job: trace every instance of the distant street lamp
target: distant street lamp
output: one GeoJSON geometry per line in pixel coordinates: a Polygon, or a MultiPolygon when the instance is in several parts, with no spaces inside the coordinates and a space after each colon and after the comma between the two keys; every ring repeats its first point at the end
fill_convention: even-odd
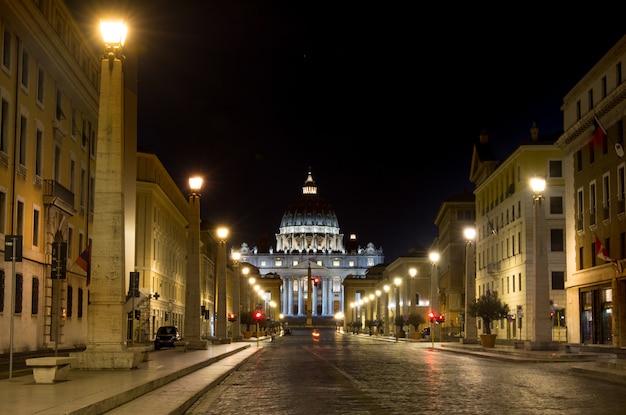
{"type": "Polygon", "coordinates": [[[471,344],[478,343],[478,336],[475,317],[469,313],[469,309],[470,305],[475,298],[475,279],[476,271],[475,260],[476,244],[475,246],[476,230],[472,227],[464,228],[464,235],[466,240],[465,261],[465,304],[463,320],[464,328],[464,336],[459,341],[466,344],[471,344]]]}
{"type": "Polygon", "coordinates": [[[232,341],[241,340],[242,336],[241,329],[241,313],[242,309],[241,304],[241,300],[242,296],[241,291],[242,286],[241,281],[240,267],[241,253],[238,251],[232,251],[231,256],[232,263],[235,271],[235,276],[233,280],[233,306],[234,320],[232,323],[232,341]]]}
{"type": "Polygon", "coordinates": [[[201,224],[200,211],[200,191],[202,187],[203,179],[200,177],[189,177],[189,184],[190,191],[189,200],[189,223],[186,285],[185,296],[185,315],[183,336],[189,343],[188,347],[191,349],[208,349],[208,340],[202,340],[202,314],[201,299],[202,295],[201,272],[201,245],[200,228],[201,224]]]}
{"type": "Polygon", "coordinates": [[[227,298],[226,284],[227,264],[226,244],[229,231],[226,227],[221,227],[217,229],[218,244],[216,260],[217,282],[217,297],[216,328],[216,336],[222,338],[227,338],[227,306],[226,302],[227,298]]]}
{"type": "MultiPolygon", "coordinates": [[[[431,262],[432,266],[431,271],[431,291],[430,306],[430,310],[435,312],[438,316],[440,311],[439,296],[439,281],[438,270],[437,265],[440,259],[440,254],[434,251],[429,253],[429,258],[431,262]]],[[[433,329],[431,329],[431,337],[435,339],[436,333],[440,331],[439,325],[434,325],[433,329]]]]}
{"type": "MultiPolygon", "coordinates": [[[[401,278],[397,277],[394,280],[394,287],[396,296],[395,313],[394,320],[398,321],[400,316],[400,287],[402,280],[401,278]]],[[[395,332],[396,336],[396,342],[398,342],[398,328],[395,327],[395,321],[394,323],[395,332]]]]}
{"type": "Polygon", "coordinates": [[[530,180],[530,186],[533,193],[533,207],[534,211],[533,226],[534,235],[533,246],[534,275],[532,280],[534,288],[533,293],[533,302],[532,306],[533,310],[531,323],[532,327],[532,341],[525,341],[525,348],[529,350],[555,350],[559,347],[558,342],[552,342],[552,330],[550,316],[550,283],[548,275],[548,270],[547,255],[545,247],[546,239],[546,225],[544,208],[542,202],[544,198],[543,193],[547,184],[544,178],[535,177],[530,180]]]}
{"type": "Polygon", "coordinates": [[[415,286],[414,288],[415,277],[417,274],[417,269],[413,267],[412,267],[407,271],[409,271],[410,281],[410,288],[408,298],[408,304],[407,304],[409,308],[408,311],[409,315],[412,311],[416,311],[418,305],[415,300],[415,286]]]}
{"type": "Polygon", "coordinates": [[[390,322],[389,311],[389,296],[390,286],[386,284],[387,285],[384,285],[383,289],[385,293],[385,303],[384,324],[384,334],[385,336],[389,335],[389,326],[390,322]]]}

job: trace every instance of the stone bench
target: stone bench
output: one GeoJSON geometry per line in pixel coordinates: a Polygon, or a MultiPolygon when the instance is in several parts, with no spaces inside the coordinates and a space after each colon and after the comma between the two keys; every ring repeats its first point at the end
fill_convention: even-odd
{"type": "Polygon", "coordinates": [[[189,342],[183,341],[177,341],[173,343],[176,351],[186,352],[188,348],[189,344],[189,342]]]}
{"type": "Polygon", "coordinates": [[[564,348],[565,352],[569,354],[579,354],[580,352],[581,346],[578,344],[567,344],[569,345],[565,345],[564,348]]]}
{"type": "Polygon", "coordinates": [[[49,357],[29,358],[25,360],[28,367],[32,367],[33,371],[34,379],[36,383],[53,383],[57,381],[66,381],[71,367],[71,363],[75,362],[75,358],[71,357],[58,357],[53,356],[49,357]]]}

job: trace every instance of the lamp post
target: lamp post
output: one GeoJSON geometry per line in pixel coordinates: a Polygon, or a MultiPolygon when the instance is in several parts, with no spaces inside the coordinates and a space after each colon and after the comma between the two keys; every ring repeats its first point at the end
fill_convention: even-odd
{"type": "MultiPolygon", "coordinates": [[[[254,298],[255,297],[250,294],[250,287],[254,287],[257,280],[253,277],[249,277],[248,280],[248,301],[249,301],[248,305],[249,311],[254,311],[256,307],[256,301],[255,303],[254,298]]],[[[250,273],[248,268],[244,269],[247,271],[246,274],[250,273]]]]}
{"type": "Polygon", "coordinates": [[[190,191],[189,200],[189,223],[187,265],[186,272],[185,299],[185,315],[183,336],[189,343],[188,347],[191,349],[208,349],[208,341],[201,338],[202,319],[202,315],[201,298],[202,294],[201,277],[201,256],[200,249],[201,245],[200,230],[201,221],[200,214],[200,191],[202,187],[203,179],[200,177],[189,177],[189,184],[190,191]]]}
{"type": "MultiPolygon", "coordinates": [[[[397,277],[394,280],[394,287],[396,296],[395,313],[394,320],[397,320],[400,315],[400,286],[402,281],[401,278],[397,277]]],[[[395,321],[394,322],[395,334],[396,342],[398,342],[398,330],[395,326],[395,321]]]]}
{"type": "Polygon", "coordinates": [[[125,138],[126,125],[124,121],[125,95],[123,63],[125,58],[122,53],[127,31],[126,25],[121,21],[111,22],[102,21],[100,25],[103,40],[104,52],[101,58],[97,144],[94,204],[93,237],[94,244],[91,253],[90,297],[87,321],[87,347],[85,351],[69,354],[76,358],[71,366],[80,369],[134,369],[141,360],[141,352],[127,347],[126,328],[126,314],[123,309],[126,298],[126,225],[126,216],[130,213],[125,201],[125,194],[130,190],[126,183],[126,176],[135,173],[124,170],[128,165],[125,155],[127,147],[126,143],[131,137],[125,138]]]}
{"type": "Polygon", "coordinates": [[[376,313],[375,317],[377,324],[376,328],[377,332],[376,334],[379,335],[380,333],[380,328],[379,330],[380,322],[380,296],[382,295],[382,291],[381,290],[377,290],[375,291],[376,299],[376,313]]]}
{"type": "Polygon", "coordinates": [[[460,340],[461,343],[468,344],[474,344],[478,342],[478,336],[475,317],[469,313],[469,308],[471,303],[475,298],[475,274],[476,276],[475,257],[476,248],[475,246],[476,230],[472,227],[464,228],[464,235],[466,240],[465,263],[465,292],[464,315],[463,321],[464,327],[464,335],[460,340]]]}
{"type": "Polygon", "coordinates": [[[532,297],[533,302],[532,307],[533,310],[531,324],[532,328],[532,341],[525,341],[525,348],[529,350],[555,350],[559,347],[558,342],[553,342],[552,338],[550,314],[550,283],[548,275],[548,269],[547,256],[545,247],[546,235],[546,225],[544,208],[542,202],[544,198],[543,193],[547,184],[544,178],[535,177],[530,180],[530,186],[533,193],[533,212],[534,210],[533,227],[534,234],[533,247],[534,274],[532,282],[534,288],[532,297]]]}
{"type": "Polygon", "coordinates": [[[385,284],[383,287],[383,289],[385,293],[385,303],[384,324],[384,335],[388,335],[389,333],[389,293],[390,289],[389,285],[385,284]]]}
{"type": "MultiPolygon", "coordinates": [[[[439,281],[437,265],[440,259],[440,254],[434,251],[429,253],[429,258],[431,262],[432,266],[431,273],[431,291],[430,306],[430,310],[435,312],[437,316],[439,313],[439,296],[438,290],[439,286],[438,279],[439,281]]],[[[435,324],[431,330],[431,337],[435,339],[436,334],[435,331],[439,332],[439,327],[435,324]]]]}
{"type": "Polygon", "coordinates": [[[352,309],[352,320],[351,322],[352,330],[351,330],[354,335],[354,324],[356,321],[356,315],[355,304],[356,303],[352,302],[350,304],[351,311],[352,309]]]}
{"type": "Polygon", "coordinates": [[[409,315],[412,311],[416,311],[416,307],[418,306],[415,302],[415,296],[414,281],[417,274],[417,269],[413,267],[412,267],[407,271],[409,272],[410,280],[410,289],[408,297],[408,305],[409,309],[408,311],[409,315]]]}
{"type": "Polygon", "coordinates": [[[242,278],[242,282],[246,289],[242,289],[242,292],[241,311],[243,313],[251,311],[250,304],[250,288],[249,277],[250,267],[244,266],[241,270],[242,278]]]}
{"type": "Polygon", "coordinates": [[[216,281],[217,285],[217,295],[216,330],[216,337],[223,338],[227,338],[227,306],[226,302],[227,298],[226,285],[227,264],[226,263],[226,241],[229,231],[227,228],[221,227],[217,229],[218,245],[216,259],[216,265],[217,277],[216,281]]]}
{"type": "Polygon", "coordinates": [[[239,266],[241,257],[241,253],[238,251],[233,251],[231,254],[231,258],[235,272],[235,277],[233,283],[233,312],[235,315],[232,324],[232,337],[233,341],[241,340],[242,336],[240,323],[241,319],[241,278],[239,266]]]}

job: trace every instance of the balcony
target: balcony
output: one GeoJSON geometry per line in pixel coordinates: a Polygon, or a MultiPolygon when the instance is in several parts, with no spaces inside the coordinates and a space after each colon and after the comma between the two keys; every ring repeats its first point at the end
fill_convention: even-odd
{"type": "Polygon", "coordinates": [[[73,217],[76,213],[74,206],[74,193],[69,190],[54,180],[44,180],[44,204],[46,205],[55,206],[69,215],[73,217]]]}

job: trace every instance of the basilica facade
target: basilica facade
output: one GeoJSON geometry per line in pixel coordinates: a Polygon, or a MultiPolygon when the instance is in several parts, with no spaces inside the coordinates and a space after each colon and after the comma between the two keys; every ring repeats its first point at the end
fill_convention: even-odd
{"type": "Polygon", "coordinates": [[[312,317],[331,317],[344,310],[344,293],[343,282],[346,277],[365,279],[366,270],[384,262],[384,256],[381,248],[377,248],[371,243],[361,246],[355,234],[351,234],[346,244],[340,229],[337,217],[329,204],[318,195],[318,189],[310,170],[299,195],[287,208],[282,218],[276,238],[276,245],[264,252],[256,247],[250,248],[245,242],[241,247],[241,260],[257,268],[261,279],[279,276],[282,282],[280,290],[280,298],[269,298],[271,291],[265,292],[265,303],[273,302],[278,305],[281,314],[287,317],[302,317],[307,315],[308,296],[311,295],[312,317]],[[309,278],[313,281],[310,285],[309,278]]]}

